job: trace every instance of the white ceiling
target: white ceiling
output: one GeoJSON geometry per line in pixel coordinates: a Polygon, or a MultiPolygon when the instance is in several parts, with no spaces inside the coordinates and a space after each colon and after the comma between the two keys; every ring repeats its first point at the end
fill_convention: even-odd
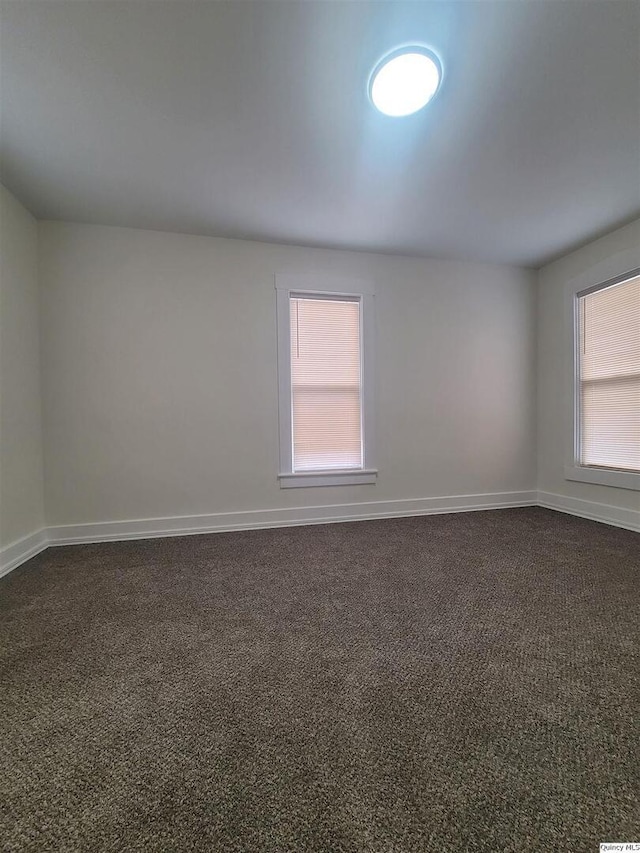
{"type": "Polygon", "coordinates": [[[153,0],[17,0],[2,4],[2,94],[1,159],[3,181],[39,217],[329,246],[537,265],[640,213],[640,3],[623,0],[524,0],[472,2],[324,2],[153,0]],[[439,94],[422,113],[395,120],[376,113],[366,95],[368,73],[384,53],[406,42],[423,42],[440,54],[446,74],[439,94]]]}

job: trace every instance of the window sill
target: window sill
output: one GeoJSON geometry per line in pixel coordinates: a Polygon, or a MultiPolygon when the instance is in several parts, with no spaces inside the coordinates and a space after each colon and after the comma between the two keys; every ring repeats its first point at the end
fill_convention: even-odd
{"type": "Polygon", "coordinates": [[[565,467],[565,479],[569,480],[601,485],[611,486],[631,490],[640,491],[640,472],[623,471],[604,468],[592,468],[584,466],[573,465],[565,467]]]}
{"type": "Polygon", "coordinates": [[[372,484],[376,482],[377,474],[377,469],[368,469],[364,470],[345,470],[341,471],[281,473],[278,476],[281,488],[319,487],[326,486],[372,484]]]}

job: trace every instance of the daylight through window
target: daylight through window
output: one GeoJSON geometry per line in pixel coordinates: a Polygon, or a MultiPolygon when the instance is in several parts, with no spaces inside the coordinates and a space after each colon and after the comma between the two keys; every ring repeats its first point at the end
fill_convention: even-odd
{"type": "Polygon", "coordinates": [[[360,300],[356,298],[321,298],[290,296],[293,472],[344,469],[360,469],[363,465],[361,400],[361,365],[360,300]]]}
{"type": "Polygon", "coordinates": [[[640,472],[640,274],[620,283],[578,295],[579,338],[578,342],[579,390],[579,465],[640,472]]]}

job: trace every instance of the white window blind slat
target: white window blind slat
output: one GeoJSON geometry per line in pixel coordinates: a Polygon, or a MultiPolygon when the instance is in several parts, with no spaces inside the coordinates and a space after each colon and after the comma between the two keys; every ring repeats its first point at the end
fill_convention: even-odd
{"type": "Polygon", "coordinates": [[[360,303],[359,299],[290,296],[293,472],[354,469],[363,469],[362,415],[360,303]]]}
{"type": "Polygon", "coordinates": [[[580,391],[580,464],[585,465],[640,472],[640,275],[623,282],[579,297],[579,367],[580,391]]]}

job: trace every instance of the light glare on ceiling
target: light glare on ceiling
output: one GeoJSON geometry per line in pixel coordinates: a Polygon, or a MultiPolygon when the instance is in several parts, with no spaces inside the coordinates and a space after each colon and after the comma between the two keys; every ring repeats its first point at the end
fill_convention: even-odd
{"type": "Polygon", "coordinates": [[[439,86],[441,75],[439,63],[431,54],[420,48],[407,48],[384,59],[374,71],[371,79],[370,92],[371,100],[378,110],[387,115],[397,117],[409,115],[423,108],[434,96],[439,86]]]}

